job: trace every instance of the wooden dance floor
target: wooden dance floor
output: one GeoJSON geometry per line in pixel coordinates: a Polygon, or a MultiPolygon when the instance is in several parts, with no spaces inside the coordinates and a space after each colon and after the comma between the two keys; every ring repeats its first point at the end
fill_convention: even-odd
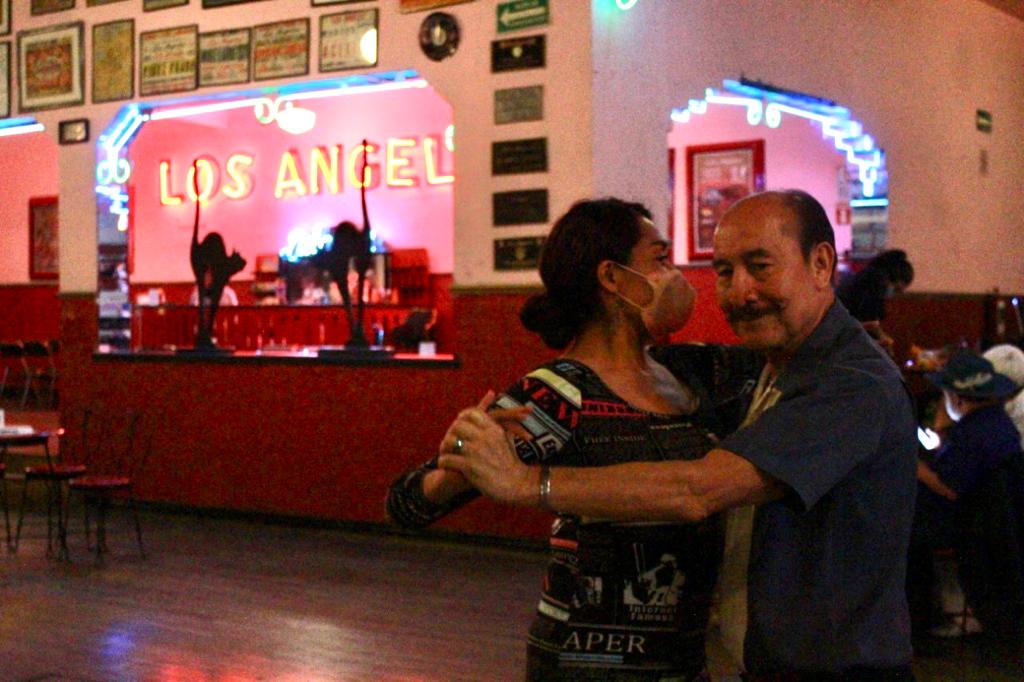
{"type": "MultiPolygon", "coordinates": [[[[109,521],[111,554],[99,565],[86,549],[79,510],[71,517],[71,564],[57,563],[45,557],[45,516],[30,516],[18,555],[0,554],[0,682],[88,681],[225,682],[273,681],[290,682],[456,682],[514,681],[522,679],[525,633],[538,597],[545,559],[541,552],[431,540],[150,512],[142,520],[149,557],[140,559],[125,515],[115,508],[109,521]]],[[[915,662],[919,682],[979,680],[998,682],[1024,679],[1022,661],[975,642],[950,642],[943,649],[915,662]]]]}
{"type": "Polygon", "coordinates": [[[45,517],[33,516],[17,555],[0,555],[0,680],[7,682],[149,680],[170,682],[325,681],[519,680],[524,663],[524,635],[538,596],[544,558],[537,552],[177,515],[145,514],[142,520],[149,558],[141,560],[124,516],[113,509],[108,540],[112,551],[99,566],[86,550],[80,515],[71,516],[71,565],[45,559],[45,517]]]}

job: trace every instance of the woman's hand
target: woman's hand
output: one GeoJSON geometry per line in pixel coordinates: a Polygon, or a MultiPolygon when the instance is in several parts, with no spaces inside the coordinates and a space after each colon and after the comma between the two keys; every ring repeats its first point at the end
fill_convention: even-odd
{"type": "Polygon", "coordinates": [[[463,410],[449,428],[439,447],[439,466],[447,470],[459,472],[479,490],[498,501],[513,504],[532,504],[538,488],[537,473],[517,457],[509,436],[502,424],[507,424],[510,430],[522,430],[521,422],[530,412],[529,408],[523,408],[485,412],[484,407],[492,401],[494,395],[490,393],[475,407],[463,410]]]}

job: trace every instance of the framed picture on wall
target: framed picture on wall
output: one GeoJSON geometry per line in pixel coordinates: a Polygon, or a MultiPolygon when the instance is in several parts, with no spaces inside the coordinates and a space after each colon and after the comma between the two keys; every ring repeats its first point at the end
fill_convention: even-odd
{"type": "Polygon", "coordinates": [[[31,0],[30,9],[31,15],[40,15],[63,11],[75,8],[75,0],[31,0]]]}
{"type": "Polygon", "coordinates": [[[0,36],[7,35],[11,33],[11,0],[0,0],[0,36]]]}
{"type": "Polygon", "coordinates": [[[126,0],[86,0],[86,5],[91,7],[92,6],[96,6],[115,3],[116,2],[123,2],[126,0]]]}
{"type": "Polygon", "coordinates": [[[764,139],[739,142],[686,147],[687,179],[688,253],[690,261],[711,259],[713,255],[713,240],[715,231],[723,214],[733,203],[746,196],[764,189],[764,139]]]}
{"type": "Polygon", "coordinates": [[[26,112],[82,104],[84,100],[84,72],[83,41],[84,27],[82,21],[55,26],[17,32],[19,98],[19,110],[26,112]]]}
{"type": "Polygon", "coordinates": [[[140,33],[140,65],[139,74],[140,82],[139,89],[142,96],[165,93],[193,90],[197,88],[198,40],[198,27],[196,24],[140,33]]]}
{"type": "Polygon", "coordinates": [[[309,70],[310,23],[309,17],[260,25],[253,27],[253,74],[255,80],[263,80],[307,75],[309,70]]]}
{"type": "Polygon", "coordinates": [[[190,0],[143,0],[143,11],[154,11],[187,5],[190,0]]]}
{"type": "Polygon", "coordinates": [[[54,196],[31,198],[29,202],[29,267],[31,279],[57,279],[59,270],[58,247],[59,226],[58,217],[58,198],[54,196]]]}
{"type": "Polygon", "coordinates": [[[0,45],[0,118],[8,118],[11,114],[11,42],[2,42],[0,45]]]}
{"type": "Polygon", "coordinates": [[[204,33],[199,34],[199,87],[244,83],[251,79],[251,31],[247,28],[204,33]]]}
{"type": "Polygon", "coordinates": [[[202,6],[204,9],[221,7],[251,2],[256,2],[262,0],[202,0],[202,6]]]}
{"type": "Polygon", "coordinates": [[[377,9],[364,9],[320,16],[320,36],[319,71],[324,72],[371,66],[377,63],[377,31],[378,13],[377,9]]]}
{"type": "Polygon", "coordinates": [[[135,44],[134,19],[95,24],[92,29],[92,101],[96,103],[130,99],[134,96],[135,44]]]}

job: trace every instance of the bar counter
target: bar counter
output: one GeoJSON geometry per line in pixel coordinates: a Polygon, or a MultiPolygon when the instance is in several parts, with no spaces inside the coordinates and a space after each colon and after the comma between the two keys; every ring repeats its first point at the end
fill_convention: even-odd
{"type": "Polygon", "coordinates": [[[460,360],[453,354],[420,355],[415,353],[371,354],[336,352],[319,356],[319,347],[311,346],[287,350],[276,350],[238,351],[227,353],[177,352],[173,350],[100,350],[93,353],[94,361],[196,363],[265,365],[274,364],[371,366],[379,367],[456,368],[460,366],[460,360]]]}

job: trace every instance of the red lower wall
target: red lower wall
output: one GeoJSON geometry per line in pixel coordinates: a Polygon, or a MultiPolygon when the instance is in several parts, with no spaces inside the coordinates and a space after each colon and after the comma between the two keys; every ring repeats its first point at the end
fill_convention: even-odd
{"type": "Polygon", "coordinates": [[[56,284],[48,285],[12,285],[0,286],[0,341],[38,340],[42,341],[59,338],[60,303],[56,284]]]}

